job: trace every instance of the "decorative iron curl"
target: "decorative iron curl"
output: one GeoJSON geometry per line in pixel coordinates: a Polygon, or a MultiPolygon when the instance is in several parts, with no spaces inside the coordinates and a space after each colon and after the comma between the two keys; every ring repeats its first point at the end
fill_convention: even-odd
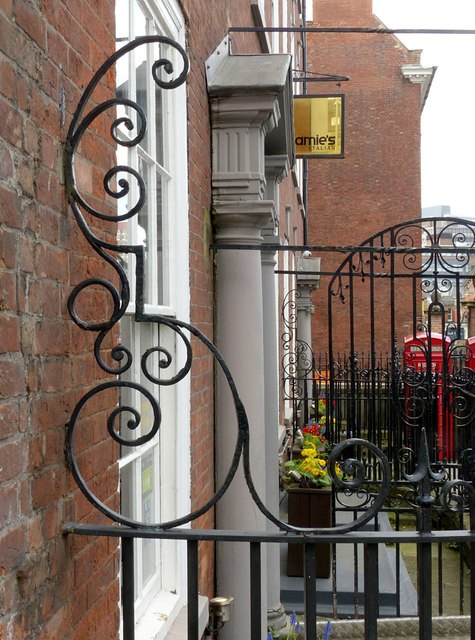
{"type": "Polygon", "coordinates": [[[127,213],[120,216],[103,214],[86,202],[79,192],[74,171],[75,154],[85,133],[93,122],[103,113],[118,106],[128,107],[137,113],[138,130],[131,139],[125,140],[117,134],[118,128],[123,125],[130,131],[134,131],[135,125],[131,117],[123,116],[115,119],[110,126],[110,134],[115,143],[125,147],[137,146],[144,138],[147,124],[144,110],[135,102],[126,98],[111,98],[85,112],[94,91],[107,73],[120,59],[138,47],[153,43],[167,45],[177,52],[181,62],[182,69],[176,76],[168,79],[162,78],[163,72],[171,76],[175,73],[174,65],[169,59],[161,58],[152,64],[151,73],[157,85],[163,89],[173,89],[184,83],[189,73],[189,62],[185,51],[177,42],[162,35],[139,37],[119,49],[99,68],[88,85],[82,96],[72,120],[67,135],[65,149],[65,168],[66,188],[70,205],[83,231],[94,244],[112,249],[116,246],[103,242],[93,234],[82,218],[81,208],[96,217],[111,222],[115,222],[133,217],[142,209],[145,199],[145,185],[142,177],[133,168],[121,165],[112,168],[104,175],[104,188],[107,194],[116,199],[125,197],[130,192],[130,184],[124,177],[118,181],[119,189],[114,189],[110,186],[113,179],[120,173],[127,173],[137,181],[139,193],[138,201],[127,213]]]}
{"type": "Polygon", "coordinates": [[[408,484],[408,485],[401,486],[393,485],[391,492],[386,505],[390,509],[394,509],[411,508],[416,509],[418,506],[418,489],[414,486],[408,484]]]}
{"type": "Polygon", "coordinates": [[[410,447],[404,446],[397,452],[397,456],[398,460],[404,467],[408,467],[409,465],[413,466],[416,459],[416,454],[414,450],[410,447]]]}
{"type": "Polygon", "coordinates": [[[349,284],[343,284],[343,280],[341,274],[338,274],[338,277],[336,281],[338,285],[334,289],[334,278],[329,285],[329,289],[332,297],[338,298],[341,304],[344,304],[346,300],[345,291],[349,289],[349,284]]]}
{"type": "MultiPolygon", "coordinates": [[[[455,233],[452,238],[452,243],[454,247],[461,246],[466,249],[468,243],[469,248],[475,248],[475,235],[474,230],[466,226],[466,230],[466,231],[460,230],[455,233]],[[471,242],[467,237],[467,233],[465,232],[469,230],[472,236],[471,242]]],[[[448,225],[447,228],[450,226],[452,225],[448,225]]]]}
{"type": "Polygon", "coordinates": [[[360,280],[364,283],[367,273],[365,269],[371,264],[371,257],[365,258],[361,251],[357,256],[356,264],[352,264],[351,266],[354,273],[362,279],[360,280]]]}
{"type": "Polygon", "coordinates": [[[404,405],[402,406],[401,417],[405,424],[411,426],[416,426],[427,412],[427,400],[429,396],[426,393],[424,397],[416,395],[411,396],[404,401],[404,405]]]}
{"type": "Polygon", "coordinates": [[[111,366],[103,359],[101,346],[108,333],[107,331],[102,331],[97,338],[94,345],[94,354],[97,362],[105,372],[110,374],[121,375],[129,369],[133,361],[133,357],[131,351],[124,344],[119,344],[113,347],[110,352],[111,358],[119,364],[115,366],[111,366]]]}
{"type": "Polygon", "coordinates": [[[439,498],[442,508],[447,511],[456,513],[460,513],[468,508],[473,509],[475,504],[475,488],[471,482],[463,480],[453,480],[445,483],[441,488],[439,498]]]}
{"type": "Polygon", "coordinates": [[[298,290],[293,289],[288,292],[283,300],[281,316],[285,327],[289,330],[282,336],[285,338],[284,343],[290,342],[294,337],[297,327],[297,304],[296,299],[301,296],[298,290]]]}
{"type": "MultiPolygon", "coordinates": [[[[394,235],[394,246],[404,248],[414,248],[419,241],[416,243],[415,237],[420,237],[424,232],[427,236],[427,231],[424,230],[421,223],[417,222],[418,223],[409,223],[397,229],[394,235]]],[[[431,256],[426,260],[415,253],[405,253],[402,259],[403,264],[409,271],[416,272],[423,272],[428,269],[431,262],[431,256]]]]}
{"type": "Polygon", "coordinates": [[[294,351],[290,351],[285,354],[282,360],[282,364],[284,376],[284,379],[287,380],[297,377],[298,373],[298,355],[294,351]]]}
{"type": "Polygon", "coordinates": [[[422,322],[418,322],[416,326],[416,331],[419,333],[424,333],[428,334],[429,332],[429,328],[427,323],[422,322]]]}
{"type": "Polygon", "coordinates": [[[438,262],[441,268],[446,272],[454,274],[468,265],[470,261],[470,254],[467,249],[466,253],[461,251],[454,254],[449,255],[453,255],[455,263],[448,260],[448,254],[438,254],[438,262]]]}
{"type": "MultiPolygon", "coordinates": [[[[171,331],[175,332],[185,346],[186,356],[185,362],[179,371],[174,375],[168,378],[158,377],[154,376],[149,370],[148,365],[148,360],[153,353],[161,355],[158,365],[160,370],[165,370],[170,367],[173,361],[173,357],[168,350],[162,347],[153,347],[146,350],[143,354],[141,360],[141,368],[146,378],[155,384],[163,386],[170,386],[176,384],[187,376],[191,369],[193,357],[191,343],[183,330],[186,327],[189,331],[190,326],[172,319],[166,318],[159,316],[148,316],[147,320],[168,327],[171,331]]],[[[196,336],[200,339],[205,338],[198,331],[196,336]]]]}
{"type": "Polygon", "coordinates": [[[135,525],[133,521],[112,509],[96,496],[81,472],[74,448],[74,442],[75,430],[82,411],[89,401],[99,394],[110,389],[126,387],[133,388],[146,397],[153,411],[153,423],[148,433],[129,439],[122,436],[116,427],[117,418],[126,412],[132,416],[126,423],[128,431],[133,432],[140,426],[141,418],[140,414],[135,408],[127,406],[120,406],[113,409],[107,419],[107,430],[111,438],[118,444],[133,447],[140,446],[152,440],[158,432],[161,420],[161,413],[157,401],[151,393],[138,384],[117,380],[112,380],[96,386],[84,395],[76,405],[67,426],[65,448],[68,465],[78,486],[86,498],[101,512],[112,520],[122,524],[135,525]]]}
{"type": "MultiPolygon", "coordinates": [[[[435,284],[435,290],[436,294],[449,295],[452,290],[454,285],[451,279],[447,277],[436,279],[435,284]]],[[[437,303],[442,307],[440,300],[436,300],[435,303],[437,303]]]]}
{"type": "Polygon", "coordinates": [[[458,420],[457,427],[463,427],[468,426],[474,415],[475,411],[475,406],[472,399],[468,395],[475,387],[475,371],[468,366],[462,366],[470,363],[472,356],[471,351],[467,346],[452,348],[451,353],[452,362],[456,362],[457,357],[463,365],[459,367],[455,366],[449,378],[452,392],[449,399],[449,411],[458,420]]]}
{"type": "Polygon", "coordinates": [[[336,493],[335,500],[336,504],[345,509],[357,510],[366,509],[374,500],[374,494],[370,491],[365,489],[356,491],[351,489],[346,489],[336,493]]]}
{"type": "Polygon", "coordinates": [[[459,392],[452,395],[449,405],[449,411],[458,421],[457,426],[460,428],[468,426],[473,418],[474,417],[475,409],[472,402],[467,399],[462,393],[459,392]]]}
{"type": "Polygon", "coordinates": [[[97,332],[111,327],[122,317],[124,309],[121,303],[121,298],[115,286],[107,280],[100,278],[88,278],[74,287],[69,296],[67,303],[68,310],[71,317],[78,327],[85,330],[97,332]],[[113,311],[109,320],[101,322],[88,321],[81,319],[76,309],[76,302],[79,295],[90,287],[97,287],[104,288],[110,294],[113,304],[113,311]]]}
{"type": "Polygon", "coordinates": [[[437,245],[442,247],[447,246],[455,248],[470,249],[475,247],[475,225],[464,219],[456,219],[450,218],[450,222],[447,222],[447,218],[441,219],[446,224],[441,225],[437,230],[435,241],[437,245]],[[448,232],[451,228],[456,229],[451,238],[451,243],[444,244],[443,240],[449,236],[448,232]]]}
{"type": "MultiPolygon", "coordinates": [[[[128,518],[105,504],[91,489],[81,473],[74,446],[76,428],[83,408],[89,400],[105,390],[116,388],[132,388],[144,396],[151,405],[154,417],[153,424],[149,432],[134,439],[126,439],[114,428],[118,418],[125,414],[130,414],[130,418],[126,424],[127,428],[132,432],[139,426],[141,417],[138,410],[127,405],[120,405],[112,410],[106,421],[106,428],[109,435],[116,443],[127,446],[138,446],[150,441],[157,434],[161,421],[161,414],[159,405],[153,394],[140,384],[119,380],[114,380],[98,385],[83,396],[77,404],[67,425],[66,444],[66,458],[78,486],[87,499],[101,512],[113,521],[136,529],[145,528],[168,529],[183,525],[196,519],[214,507],[227,490],[237,471],[241,458],[249,461],[249,423],[243,404],[239,397],[235,383],[222,355],[211,341],[194,326],[179,320],[150,315],[148,321],[163,324],[180,334],[188,332],[200,341],[211,353],[221,370],[228,384],[233,400],[236,418],[236,441],[231,463],[227,473],[222,483],[208,501],[192,512],[171,521],[150,524],[128,518]]],[[[191,353],[190,357],[177,375],[167,380],[152,380],[158,385],[174,384],[188,373],[191,365],[191,353]]],[[[170,355],[165,351],[160,351],[164,354],[163,369],[170,365],[170,355]]],[[[156,349],[146,350],[142,357],[142,361],[147,360],[156,349]]],[[[251,486],[253,485],[250,469],[246,466],[246,479],[251,486]]]]}
{"type": "Polygon", "coordinates": [[[435,284],[433,279],[429,278],[425,278],[421,280],[420,285],[421,292],[424,294],[430,294],[434,291],[435,287],[435,284]]]}
{"type": "Polygon", "coordinates": [[[306,534],[322,534],[330,532],[344,533],[357,530],[373,519],[383,506],[389,494],[391,487],[391,472],[389,462],[385,454],[374,444],[366,440],[358,438],[350,438],[336,445],[330,452],[327,462],[327,469],[337,491],[343,491],[360,492],[368,497],[365,503],[370,506],[357,518],[350,522],[328,528],[304,528],[291,525],[278,519],[269,511],[261,500],[253,484],[250,470],[249,451],[248,447],[244,447],[243,463],[245,476],[249,490],[257,506],[266,517],[284,531],[306,534]],[[367,468],[361,460],[356,457],[351,457],[351,453],[358,447],[362,447],[371,451],[381,470],[381,478],[378,484],[378,493],[370,493],[370,489],[366,489],[365,485],[374,483],[371,479],[367,477],[367,468]]]}
{"type": "Polygon", "coordinates": [[[465,344],[461,345],[457,344],[454,340],[449,346],[449,354],[451,359],[458,359],[459,365],[453,377],[455,382],[456,378],[461,380],[462,386],[464,382],[473,381],[474,371],[465,365],[469,364],[473,358],[473,354],[470,346],[465,344]]]}
{"type": "Polygon", "coordinates": [[[314,356],[313,351],[309,344],[302,340],[297,340],[297,345],[296,352],[298,364],[299,375],[305,377],[312,373],[314,366],[314,356]]]}
{"type": "Polygon", "coordinates": [[[174,69],[173,64],[167,59],[161,59],[153,63],[152,68],[152,75],[157,85],[163,89],[174,89],[181,85],[186,79],[188,75],[189,67],[188,59],[183,49],[175,42],[167,39],[159,35],[160,42],[166,42],[178,50],[182,56],[183,64],[183,69],[179,75],[174,79],[172,78],[168,81],[161,78],[160,71],[162,69],[169,75],[173,75],[174,69]]]}
{"type": "Polygon", "coordinates": [[[113,189],[110,185],[115,177],[121,173],[128,173],[136,179],[139,189],[139,196],[135,205],[126,213],[115,216],[107,216],[90,209],[90,213],[101,219],[117,222],[124,221],[133,217],[143,208],[146,199],[145,190],[145,184],[143,179],[137,171],[130,167],[123,165],[118,165],[107,172],[104,178],[104,189],[108,195],[116,199],[122,198],[128,194],[130,190],[130,183],[124,178],[119,179],[117,183],[121,190],[113,189]]]}
{"type": "MultiPolygon", "coordinates": [[[[415,389],[420,387],[430,379],[430,376],[427,371],[427,368],[415,368],[417,367],[410,364],[411,359],[415,366],[417,362],[413,353],[410,353],[407,359],[408,364],[402,368],[400,377],[402,382],[410,388],[415,389]]],[[[425,362],[426,364],[428,355],[426,348],[420,348],[417,344],[417,349],[422,352],[425,358],[425,362]]]]}
{"type": "Polygon", "coordinates": [[[114,98],[106,101],[91,110],[68,139],[68,152],[66,156],[69,197],[80,207],[96,218],[111,222],[126,220],[136,215],[142,208],[145,202],[145,184],[143,179],[137,171],[127,165],[120,165],[113,167],[106,172],[103,181],[104,189],[107,194],[116,199],[122,198],[128,195],[130,188],[129,182],[123,178],[118,181],[119,191],[109,186],[118,173],[128,173],[136,179],[139,190],[139,196],[137,202],[126,214],[118,215],[105,215],[90,205],[81,195],[77,187],[74,169],[74,155],[88,129],[97,117],[109,109],[115,108],[120,105],[129,107],[137,112],[140,122],[140,127],[134,138],[127,140],[123,140],[115,132],[122,123],[128,129],[132,131],[134,127],[133,121],[128,117],[121,117],[114,120],[110,128],[111,136],[116,143],[125,147],[132,147],[137,145],[143,140],[146,130],[146,117],[141,107],[129,99],[114,98]]]}

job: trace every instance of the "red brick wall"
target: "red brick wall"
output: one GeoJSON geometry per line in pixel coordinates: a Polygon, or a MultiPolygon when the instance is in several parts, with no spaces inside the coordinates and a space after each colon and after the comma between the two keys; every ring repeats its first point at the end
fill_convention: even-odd
{"type": "MultiPolygon", "coordinates": [[[[376,232],[394,224],[420,216],[420,85],[413,84],[402,76],[401,65],[419,62],[419,52],[408,51],[394,35],[342,34],[310,34],[308,39],[309,55],[308,67],[310,71],[347,76],[351,79],[338,87],[334,83],[311,85],[310,93],[344,93],[346,102],[345,131],[345,159],[309,160],[309,240],[310,244],[337,245],[360,244],[376,232]]],[[[321,26],[380,26],[379,21],[371,13],[371,1],[349,0],[339,2],[320,0],[315,3],[314,24],[321,26]]],[[[362,299],[355,307],[355,346],[358,350],[370,348],[368,278],[356,293],[362,299]]],[[[389,302],[387,286],[378,286],[376,293],[375,328],[378,350],[389,349],[389,302]]],[[[322,278],[321,290],[313,294],[317,310],[313,322],[315,350],[327,348],[326,314],[328,278],[322,278]]],[[[410,284],[399,284],[396,298],[397,330],[400,338],[411,328],[412,306],[410,284]]],[[[349,306],[335,304],[333,327],[339,350],[349,350],[349,306]]],[[[343,261],[345,254],[323,253],[322,270],[332,271],[343,261]]]]}
{"type": "MultiPolygon", "coordinates": [[[[76,640],[118,638],[118,555],[115,541],[63,536],[63,527],[67,521],[87,519],[93,509],[78,492],[64,461],[65,424],[77,399],[92,383],[105,377],[93,362],[92,335],[86,335],[69,320],[65,304],[72,286],[85,275],[105,274],[102,262],[90,258],[91,251],[66,208],[62,183],[62,146],[72,113],[88,78],[114,47],[114,1],[41,2],[34,0],[1,0],[0,7],[0,497],[0,638],[7,640],[76,640]]],[[[98,400],[83,421],[92,429],[104,421],[103,411],[115,401],[111,395],[98,400]]],[[[91,458],[103,458],[107,467],[114,450],[91,438],[85,445],[91,458]]],[[[108,150],[100,156],[95,153],[81,170],[83,182],[92,184],[96,173],[95,164],[107,161],[108,150]]],[[[103,492],[104,499],[116,499],[117,477],[112,469],[112,481],[103,492]]]]}

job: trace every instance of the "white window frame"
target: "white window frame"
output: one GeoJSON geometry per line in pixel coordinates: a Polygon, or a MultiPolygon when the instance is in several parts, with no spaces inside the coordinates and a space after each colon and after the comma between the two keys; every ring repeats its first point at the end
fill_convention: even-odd
{"type": "Polygon", "coordinates": [[[309,23],[313,23],[314,18],[313,7],[313,2],[314,1],[310,0],[306,3],[306,22],[309,23]]]}
{"type": "MultiPolygon", "coordinates": [[[[272,27],[280,27],[280,0],[272,0],[272,27]]],[[[280,53],[280,46],[281,34],[278,32],[273,32],[271,38],[272,36],[272,49],[274,53],[280,53]]]]}
{"type": "MultiPolygon", "coordinates": [[[[163,167],[158,171],[167,182],[167,198],[163,214],[164,258],[167,268],[164,280],[164,304],[146,302],[145,313],[176,317],[188,322],[190,313],[188,207],[186,88],[184,84],[175,89],[163,91],[163,109],[174,126],[164,128],[164,150],[168,155],[163,167]]],[[[160,521],[167,521],[190,511],[190,384],[188,378],[179,384],[160,389],[160,406],[163,418],[159,437],[160,443],[156,450],[158,467],[160,475],[159,496],[160,521]]],[[[158,590],[152,583],[140,592],[140,599],[136,601],[137,636],[144,640],[161,640],[165,638],[179,612],[185,604],[186,592],[186,549],[183,543],[169,542],[157,542],[160,571],[158,590]]],[[[160,33],[185,46],[185,23],[178,4],[175,0],[133,0],[158,27],[160,33]]],[[[184,362],[185,345],[168,330],[160,332],[161,345],[173,354],[175,364],[184,362]]],[[[134,343],[140,342],[141,323],[133,323],[135,290],[134,269],[132,264],[129,274],[132,298],[126,316],[132,320],[134,343]]],[[[119,468],[124,469],[126,465],[135,463],[140,468],[140,458],[154,447],[154,443],[148,443],[138,450],[131,450],[119,461],[119,468]]],[[[144,149],[129,151],[127,164],[137,169],[139,155],[149,164],[152,160],[144,149]]],[[[142,499],[140,480],[134,484],[135,500],[139,509],[142,499]]],[[[141,571],[140,551],[136,562],[139,580],[141,571]]],[[[129,82],[135,81],[134,74],[129,73],[129,82]]],[[[156,184],[152,181],[152,195],[156,184]]],[[[167,368],[166,377],[172,373],[167,368]]]]}

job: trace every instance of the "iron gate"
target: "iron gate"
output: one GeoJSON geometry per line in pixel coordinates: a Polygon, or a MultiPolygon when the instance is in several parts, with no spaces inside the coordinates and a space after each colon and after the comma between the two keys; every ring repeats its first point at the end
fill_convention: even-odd
{"type": "MultiPolygon", "coordinates": [[[[285,457],[292,456],[292,444],[305,427],[316,425],[334,447],[352,437],[369,440],[385,453],[389,461],[391,489],[379,515],[388,514],[395,530],[407,525],[420,499],[411,481],[418,466],[418,455],[423,439],[427,439],[428,490],[433,500],[431,526],[436,529],[465,527],[463,518],[449,522],[444,515],[444,501],[439,499],[446,481],[473,481],[473,441],[475,358],[472,315],[473,283],[475,260],[475,228],[472,222],[453,218],[414,219],[382,231],[357,247],[321,247],[325,255],[347,251],[347,256],[334,270],[322,270],[319,275],[325,286],[313,294],[312,302],[318,311],[313,318],[312,346],[299,338],[297,311],[306,283],[289,293],[284,301],[282,313],[286,329],[283,335],[283,390],[293,414],[292,432],[283,452],[285,457]]],[[[336,522],[340,513],[357,514],[372,498],[372,493],[381,482],[380,469],[370,451],[357,456],[373,484],[369,492],[334,492],[334,510],[336,522]]],[[[437,613],[445,612],[443,583],[446,558],[440,545],[436,553],[439,575],[437,583],[437,613]]],[[[463,613],[469,591],[462,577],[465,569],[463,548],[459,548],[458,612],[463,613]]],[[[358,589],[354,586],[354,615],[358,615],[358,589]]],[[[397,546],[397,561],[403,568],[404,560],[397,546]]],[[[396,607],[396,615],[401,615],[400,602],[396,607]]]]}
{"type": "Polygon", "coordinates": [[[475,379],[475,332],[473,309],[475,298],[475,226],[472,222],[454,218],[429,218],[409,221],[382,231],[357,247],[348,248],[348,255],[334,272],[321,272],[329,278],[327,287],[313,296],[319,313],[313,321],[314,344],[310,345],[298,339],[296,315],[288,312],[289,307],[296,308],[299,290],[289,292],[283,306],[283,318],[288,328],[284,335],[283,384],[285,396],[294,408],[294,427],[318,420],[322,415],[317,403],[325,403],[323,421],[333,445],[348,436],[364,437],[379,445],[389,457],[395,481],[401,479],[402,459],[413,458],[418,446],[421,429],[425,428],[432,460],[450,468],[460,467],[462,476],[466,474],[466,452],[471,446],[470,429],[474,416],[473,394],[475,379]]]}

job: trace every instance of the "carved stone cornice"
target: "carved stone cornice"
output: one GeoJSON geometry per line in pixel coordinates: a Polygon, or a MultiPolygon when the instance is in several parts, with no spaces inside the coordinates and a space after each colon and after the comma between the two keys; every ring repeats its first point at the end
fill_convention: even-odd
{"type": "Polygon", "coordinates": [[[275,193],[266,193],[267,184],[266,177],[269,167],[265,155],[281,156],[277,162],[281,165],[279,177],[293,161],[293,129],[290,123],[292,114],[288,107],[292,92],[290,68],[292,59],[287,55],[230,55],[229,43],[223,43],[207,61],[207,75],[212,121],[212,175],[213,197],[215,202],[257,201],[265,198],[275,200],[275,193]]]}

